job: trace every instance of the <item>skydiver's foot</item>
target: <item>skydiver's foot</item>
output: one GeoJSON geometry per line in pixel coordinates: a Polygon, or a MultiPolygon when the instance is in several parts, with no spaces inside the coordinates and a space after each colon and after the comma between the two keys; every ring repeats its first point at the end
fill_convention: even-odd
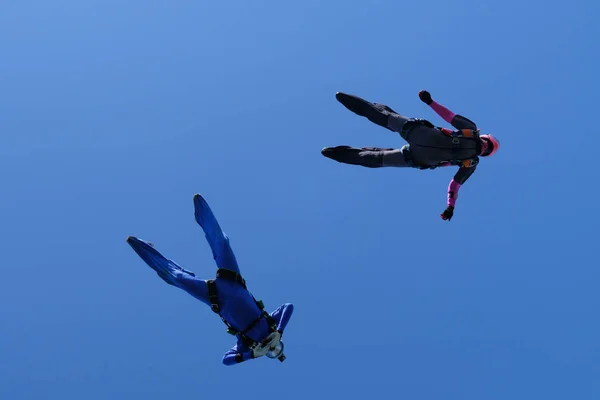
{"type": "Polygon", "coordinates": [[[342,145],[340,146],[323,148],[321,152],[324,156],[338,162],[353,165],[357,165],[372,168],[377,168],[382,166],[382,156],[381,152],[373,151],[370,149],[360,149],[348,146],[342,145]]]}
{"type": "Polygon", "coordinates": [[[369,102],[357,96],[348,94],[341,92],[336,92],[336,99],[349,110],[356,114],[360,116],[367,117],[372,109],[372,104],[369,102]]]}
{"type": "Polygon", "coordinates": [[[358,115],[366,118],[372,122],[383,127],[388,128],[388,120],[391,113],[395,113],[392,109],[384,105],[376,103],[372,103],[360,97],[340,92],[336,93],[336,99],[349,110],[358,115]]]}
{"type": "Polygon", "coordinates": [[[173,284],[175,277],[179,274],[183,273],[192,276],[196,275],[192,272],[180,267],[177,263],[163,256],[159,251],[155,249],[152,243],[133,236],[129,236],[126,241],[140,257],[164,280],[169,284],[173,284]]]}
{"type": "Polygon", "coordinates": [[[349,146],[341,145],[342,146],[330,147],[326,147],[321,150],[322,155],[326,157],[334,160],[340,162],[343,157],[344,153],[353,149],[349,146]]]}

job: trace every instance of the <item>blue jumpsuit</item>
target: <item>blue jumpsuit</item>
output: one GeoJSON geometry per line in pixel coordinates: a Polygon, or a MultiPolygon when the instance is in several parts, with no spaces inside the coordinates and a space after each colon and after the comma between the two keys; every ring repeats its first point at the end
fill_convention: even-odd
{"type": "MultiPolygon", "coordinates": [[[[183,290],[202,302],[210,306],[206,281],[197,278],[193,272],[184,269],[171,260],[166,258],[161,254],[149,243],[136,237],[131,236],[126,240],[136,253],[166,282],[183,290]]],[[[261,311],[251,294],[240,283],[220,278],[215,279],[221,316],[237,330],[242,332],[260,317],[261,311]]],[[[198,224],[202,227],[218,268],[225,269],[240,273],[236,258],[230,246],[229,239],[222,230],[208,204],[201,195],[197,194],[194,196],[195,218],[198,224]]],[[[223,357],[223,364],[231,365],[245,361],[252,358],[252,351],[237,334],[237,344],[230,349],[223,357]]],[[[290,302],[282,305],[270,314],[277,324],[277,330],[283,332],[293,312],[293,306],[290,302]]],[[[265,318],[261,318],[245,335],[258,343],[269,335],[269,327],[265,318]]]]}

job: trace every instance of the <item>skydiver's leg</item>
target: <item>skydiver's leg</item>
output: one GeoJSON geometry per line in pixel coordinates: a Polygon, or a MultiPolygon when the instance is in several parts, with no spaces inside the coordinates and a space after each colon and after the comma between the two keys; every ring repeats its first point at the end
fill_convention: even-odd
{"type": "Polygon", "coordinates": [[[372,122],[389,130],[400,133],[403,125],[409,118],[401,115],[389,107],[385,105],[377,103],[372,103],[357,96],[338,92],[336,95],[336,99],[347,108],[356,114],[367,118],[372,122]]]}
{"type": "Polygon", "coordinates": [[[349,146],[338,146],[334,147],[326,147],[321,152],[326,157],[342,163],[361,166],[369,168],[392,167],[413,167],[405,153],[407,146],[400,149],[386,149],[369,147],[365,148],[353,148],[349,146]]]}
{"type": "Polygon", "coordinates": [[[228,269],[235,272],[240,273],[239,267],[235,256],[230,246],[229,240],[228,236],[224,233],[219,225],[217,220],[205,199],[197,193],[194,197],[195,217],[196,221],[203,229],[205,233],[206,239],[209,244],[218,267],[224,269],[228,269]]]}
{"type": "Polygon", "coordinates": [[[141,239],[131,236],[127,238],[127,242],[140,257],[168,284],[175,286],[185,291],[197,299],[209,305],[208,294],[205,280],[198,279],[193,272],[185,270],[173,261],[166,258],[161,254],[149,243],[141,239]]]}

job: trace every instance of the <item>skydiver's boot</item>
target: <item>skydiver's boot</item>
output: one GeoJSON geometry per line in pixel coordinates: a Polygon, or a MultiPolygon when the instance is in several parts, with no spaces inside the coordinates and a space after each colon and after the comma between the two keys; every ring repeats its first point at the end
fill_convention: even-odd
{"type": "MultiPolygon", "coordinates": [[[[391,125],[389,120],[392,115],[399,117],[402,117],[388,106],[381,104],[369,102],[357,96],[338,92],[336,95],[336,99],[349,110],[358,115],[366,118],[376,124],[392,131],[396,131],[396,127],[397,123],[391,125]]],[[[400,122],[403,124],[404,121],[400,122]]]]}
{"type": "Polygon", "coordinates": [[[337,146],[335,147],[326,147],[322,149],[321,153],[326,157],[339,162],[342,163],[361,166],[369,168],[378,168],[383,166],[383,150],[387,149],[373,148],[364,148],[360,149],[347,146],[337,146]]]}
{"type": "Polygon", "coordinates": [[[177,276],[183,273],[195,278],[194,273],[183,268],[178,265],[173,261],[165,257],[155,249],[153,244],[142,239],[133,236],[129,236],[126,241],[138,255],[145,261],[147,265],[153,269],[162,280],[171,285],[176,286],[177,276]]]}

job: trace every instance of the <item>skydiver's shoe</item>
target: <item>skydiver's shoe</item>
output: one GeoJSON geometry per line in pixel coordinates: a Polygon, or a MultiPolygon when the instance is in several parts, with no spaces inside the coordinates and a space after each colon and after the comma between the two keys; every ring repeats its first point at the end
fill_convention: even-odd
{"type": "Polygon", "coordinates": [[[349,110],[356,114],[360,116],[366,117],[372,112],[373,108],[371,103],[357,96],[348,94],[341,92],[336,92],[336,99],[349,110]]]}
{"type": "Polygon", "coordinates": [[[358,152],[358,149],[353,148],[349,146],[341,145],[340,146],[330,147],[326,147],[321,150],[322,155],[333,160],[340,162],[346,162],[350,155],[358,152]]]}
{"type": "Polygon", "coordinates": [[[155,246],[147,241],[133,236],[129,236],[126,241],[133,249],[146,263],[150,267],[157,273],[159,277],[167,283],[175,286],[176,274],[179,273],[184,273],[192,276],[196,275],[191,271],[189,271],[181,267],[175,262],[165,257],[153,247],[155,246]]]}
{"type": "Polygon", "coordinates": [[[383,127],[387,127],[389,115],[391,113],[398,114],[389,107],[385,105],[376,103],[372,103],[357,96],[339,92],[336,95],[336,99],[349,110],[358,115],[366,118],[372,122],[383,127]]]}
{"type": "Polygon", "coordinates": [[[338,162],[353,165],[357,165],[372,168],[377,168],[382,166],[382,155],[373,153],[374,150],[383,150],[376,148],[365,148],[359,149],[344,145],[333,147],[326,147],[321,150],[322,155],[338,162]]]}

